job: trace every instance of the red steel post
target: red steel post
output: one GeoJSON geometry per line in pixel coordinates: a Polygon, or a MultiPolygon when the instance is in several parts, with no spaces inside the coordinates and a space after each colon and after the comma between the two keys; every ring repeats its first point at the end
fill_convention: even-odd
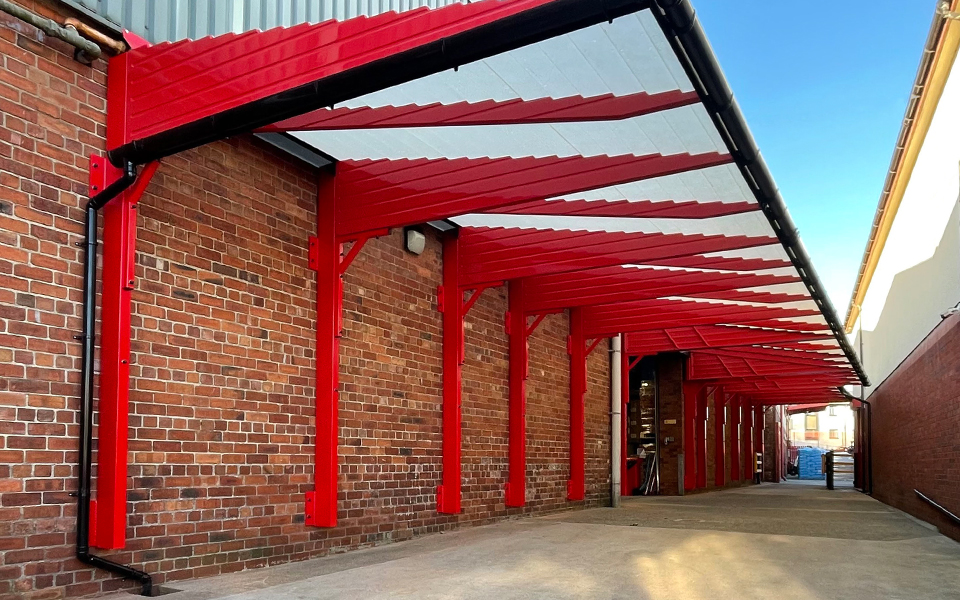
{"type": "Polygon", "coordinates": [[[585,414],[586,370],[586,341],[584,337],[583,312],[581,308],[572,308],[569,313],[570,327],[569,349],[571,362],[570,385],[570,478],[568,482],[567,499],[573,501],[583,500],[585,495],[585,414]]]}
{"type": "MultiPolygon", "coordinates": [[[[758,453],[763,454],[764,450],[764,445],[763,436],[765,425],[765,420],[764,407],[760,405],[754,407],[754,454],[758,453]]],[[[761,473],[761,482],[763,478],[761,473]]]]}
{"type": "MultiPolygon", "coordinates": [[[[98,409],[97,490],[91,540],[92,546],[103,549],[119,549],[125,546],[126,514],[131,317],[131,301],[135,283],[135,250],[137,235],[137,205],[159,164],[155,162],[146,165],[133,186],[103,207],[103,256],[101,304],[100,380],[98,409]]],[[[104,158],[96,155],[90,158],[91,191],[104,189],[111,178],[107,171],[115,171],[104,158]]]]}
{"type": "Polygon", "coordinates": [[[437,490],[437,511],[446,514],[459,514],[461,510],[461,406],[462,388],[461,375],[464,358],[463,346],[464,342],[463,295],[460,285],[459,239],[453,233],[443,240],[443,279],[441,309],[443,314],[442,383],[442,458],[443,464],[442,481],[437,490]]]}
{"type": "Polygon", "coordinates": [[[729,402],[730,426],[729,450],[730,454],[730,481],[739,481],[742,470],[740,464],[740,444],[741,400],[739,395],[733,395],[729,402]]]}
{"type": "Polygon", "coordinates": [[[341,247],[338,241],[336,223],[337,184],[335,174],[321,172],[318,182],[318,226],[312,263],[317,272],[316,414],[315,481],[315,490],[306,494],[306,525],[320,527],[334,527],[337,523],[339,413],[339,340],[341,336],[340,318],[342,306],[341,247]]]}
{"type": "Polygon", "coordinates": [[[696,489],[705,489],[707,486],[707,440],[706,431],[707,423],[708,391],[705,385],[700,391],[697,397],[696,430],[696,455],[697,459],[696,468],[696,489]]]}
{"type": "Polygon", "coordinates": [[[524,280],[511,280],[509,284],[509,310],[507,318],[509,341],[509,473],[505,491],[507,507],[521,507],[525,505],[526,472],[526,382],[528,374],[529,353],[527,339],[527,320],[524,304],[524,280]]]}
{"type": "Polygon", "coordinates": [[[779,415],[778,415],[777,423],[773,430],[776,435],[774,442],[774,452],[776,455],[776,461],[773,466],[774,472],[774,479],[778,484],[783,477],[783,430],[780,423],[779,415]]]}
{"type": "Polygon", "coordinates": [[[682,443],[682,447],[684,454],[684,491],[690,491],[696,489],[697,465],[697,442],[696,430],[697,416],[697,402],[701,385],[694,382],[686,381],[683,385],[683,427],[684,435],[682,443]]]}
{"type": "Polygon", "coordinates": [[[627,480],[628,432],[629,416],[628,411],[630,395],[629,389],[631,365],[630,357],[624,346],[621,352],[621,362],[622,360],[621,373],[622,377],[621,386],[621,461],[621,495],[628,496],[633,491],[629,489],[627,480]]]}
{"type": "Polygon", "coordinates": [[[753,455],[753,408],[746,399],[742,399],[742,406],[741,442],[742,446],[742,481],[749,482],[753,479],[753,464],[755,459],[753,455]]]}
{"type": "Polygon", "coordinates": [[[722,386],[718,386],[714,393],[714,397],[715,415],[714,419],[715,429],[715,486],[722,487],[726,484],[725,475],[725,445],[724,441],[725,423],[725,412],[726,396],[722,386]]]}

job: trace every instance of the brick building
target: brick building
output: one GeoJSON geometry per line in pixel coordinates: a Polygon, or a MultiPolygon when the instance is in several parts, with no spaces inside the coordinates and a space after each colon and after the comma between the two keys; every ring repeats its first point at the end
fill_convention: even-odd
{"type": "Polygon", "coordinates": [[[856,390],[860,439],[858,485],[881,500],[939,526],[944,534],[960,540],[960,528],[954,515],[960,514],[960,473],[957,469],[960,389],[956,375],[959,364],[957,310],[960,305],[960,121],[955,108],[960,99],[960,71],[956,60],[960,37],[960,24],[955,17],[960,5],[957,1],[943,3],[936,11],[884,187],[847,315],[847,329],[873,385],[856,390]]]}
{"type": "MultiPolygon", "coordinates": [[[[199,90],[179,89],[193,79],[180,73],[166,91],[117,101],[116,65],[129,60],[127,91],[138,93],[171,47],[195,60],[217,43],[292,30],[149,47],[128,36],[129,51],[84,63],[70,44],[10,14],[0,13],[0,467],[0,598],[58,598],[133,587],[78,558],[78,491],[83,508],[83,400],[93,401],[93,491],[89,527],[93,553],[146,572],[158,583],[264,566],[518,516],[608,504],[619,495],[629,451],[623,437],[634,360],[655,356],[656,416],[647,451],[657,457],[658,493],[681,493],[748,482],[762,436],[763,407],[795,401],[798,389],[817,402],[837,396],[836,386],[856,380],[856,364],[804,253],[762,163],[733,155],[713,124],[724,117],[686,77],[703,65],[683,64],[671,53],[670,39],[706,56],[704,47],[641,3],[627,3],[611,25],[592,3],[576,3],[583,20],[537,31],[532,0],[488,1],[409,17],[430,36],[426,17],[471,10],[480,28],[522,23],[508,49],[520,50],[544,40],[576,44],[580,30],[649,38],[651,49],[639,57],[613,47],[610,60],[658,67],[632,95],[615,86],[606,93],[649,103],[626,122],[639,137],[569,133],[624,118],[616,106],[554,126],[521,112],[438,136],[421,123],[366,135],[373,121],[345,129],[301,122],[278,138],[250,128],[136,161],[143,195],[129,191],[101,209],[97,347],[93,396],[83,391],[87,201],[111,188],[104,153],[147,149],[154,137],[125,138],[202,104],[199,90]],[[424,178],[459,202],[401,217],[360,201],[383,165],[459,160],[424,178]],[[322,279],[324,255],[310,244],[325,222],[332,163],[351,195],[338,199],[362,233],[367,220],[399,219],[371,234],[342,240],[341,292],[322,279]],[[510,191],[509,203],[490,191],[455,196],[463,173],[490,166],[477,158],[493,143],[512,144],[485,177],[510,191]],[[708,146],[680,148],[656,119],[686,126],[708,146]],[[549,133],[565,126],[575,147],[550,166],[549,133]],[[454,242],[472,287],[447,277],[454,242]],[[509,323],[519,280],[527,286],[518,326],[509,323]],[[540,167],[550,176],[532,177],[507,163],[540,167]],[[129,120],[122,136],[116,129],[118,105],[129,120]],[[127,227],[115,228],[112,211],[125,211],[127,227]],[[463,308],[462,330],[444,323],[463,308]],[[423,247],[411,252],[409,232],[421,235],[423,247]],[[671,94],[669,103],[649,106],[656,94],[671,94]]],[[[422,101],[432,76],[457,77],[438,65],[432,73],[404,73],[397,98],[359,99],[342,107],[348,120],[422,101]]],[[[118,33],[69,2],[18,0],[17,6],[60,23],[72,17],[118,41],[118,33]]],[[[586,83],[577,97],[547,89],[538,100],[557,116],[588,96],[586,83]]],[[[483,62],[507,50],[494,45],[470,62],[509,75],[506,63],[483,62]]],[[[440,103],[503,102],[496,92],[485,89],[440,103]]],[[[421,189],[405,199],[414,204],[433,190],[421,189]]]]}

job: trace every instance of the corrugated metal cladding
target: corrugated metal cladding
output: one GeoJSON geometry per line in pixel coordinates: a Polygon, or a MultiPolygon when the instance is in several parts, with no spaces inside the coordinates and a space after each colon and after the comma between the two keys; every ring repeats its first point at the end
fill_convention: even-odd
{"type": "Polygon", "coordinates": [[[319,22],[331,19],[343,20],[361,15],[374,15],[389,11],[404,11],[422,7],[435,8],[455,3],[461,0],[72,0],[72,3],[81,5],[152,42],[174,41],[186,38],[194,39],[231,32],[241,32],[256,29],[264,30],[279,26],[288,26],[305,22],[319,22]]]}

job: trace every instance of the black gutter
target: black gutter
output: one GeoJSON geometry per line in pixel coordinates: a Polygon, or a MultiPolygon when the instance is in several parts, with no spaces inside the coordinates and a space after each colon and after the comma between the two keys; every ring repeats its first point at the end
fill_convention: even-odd
{"type": "Polygon", "coordinates": [[[124,578],[138,581],[141,586],[141,596],[152,596],[153,581],[148,573],[91,554],[89,545],[92,456],[95,338],[96,316],[96,298],[98,239],[98,210],[136,182],[137,175],[135,165],[127,163],[120,178],[88,201],[86,208],[85,234],[84,281],[82,307],[83,318],[82,333],[81,396],[78,416],[80,427],[77,509],[76,557],[83,563],[118,574],[124,578]]]}
{"type": "Polygon", "coordinates": [[[128,162],[142,164],[235,135],[244,133],[321,108],[333,106],[351,99],[545,40],[649,8],[651,0],[556,0],[547,4],[325,78],[127,144],[107,153],[111,162],[119,167],[128,162]]]}
{"type": "Polygon", "coordinates": [[[848,359],[856,371],[863,385],[869,385],[869,379],[856,354],[846,338],[843,325],[804,247],[792,218],[750,131],[689,0],[654,0],[653,13],[681,63],[760,206],[848,359]]]}

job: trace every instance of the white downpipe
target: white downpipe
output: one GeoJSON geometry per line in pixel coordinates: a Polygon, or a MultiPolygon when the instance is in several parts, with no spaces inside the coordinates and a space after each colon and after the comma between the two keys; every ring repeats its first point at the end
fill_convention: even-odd
{"type": "Polygon", "coordinates": [[[622,416],[621,412],[622,402],[622,334],[612,338],[611,365],[611,506],[615,508],[620,506],[621,490],[621,450],[622,416]]]}

